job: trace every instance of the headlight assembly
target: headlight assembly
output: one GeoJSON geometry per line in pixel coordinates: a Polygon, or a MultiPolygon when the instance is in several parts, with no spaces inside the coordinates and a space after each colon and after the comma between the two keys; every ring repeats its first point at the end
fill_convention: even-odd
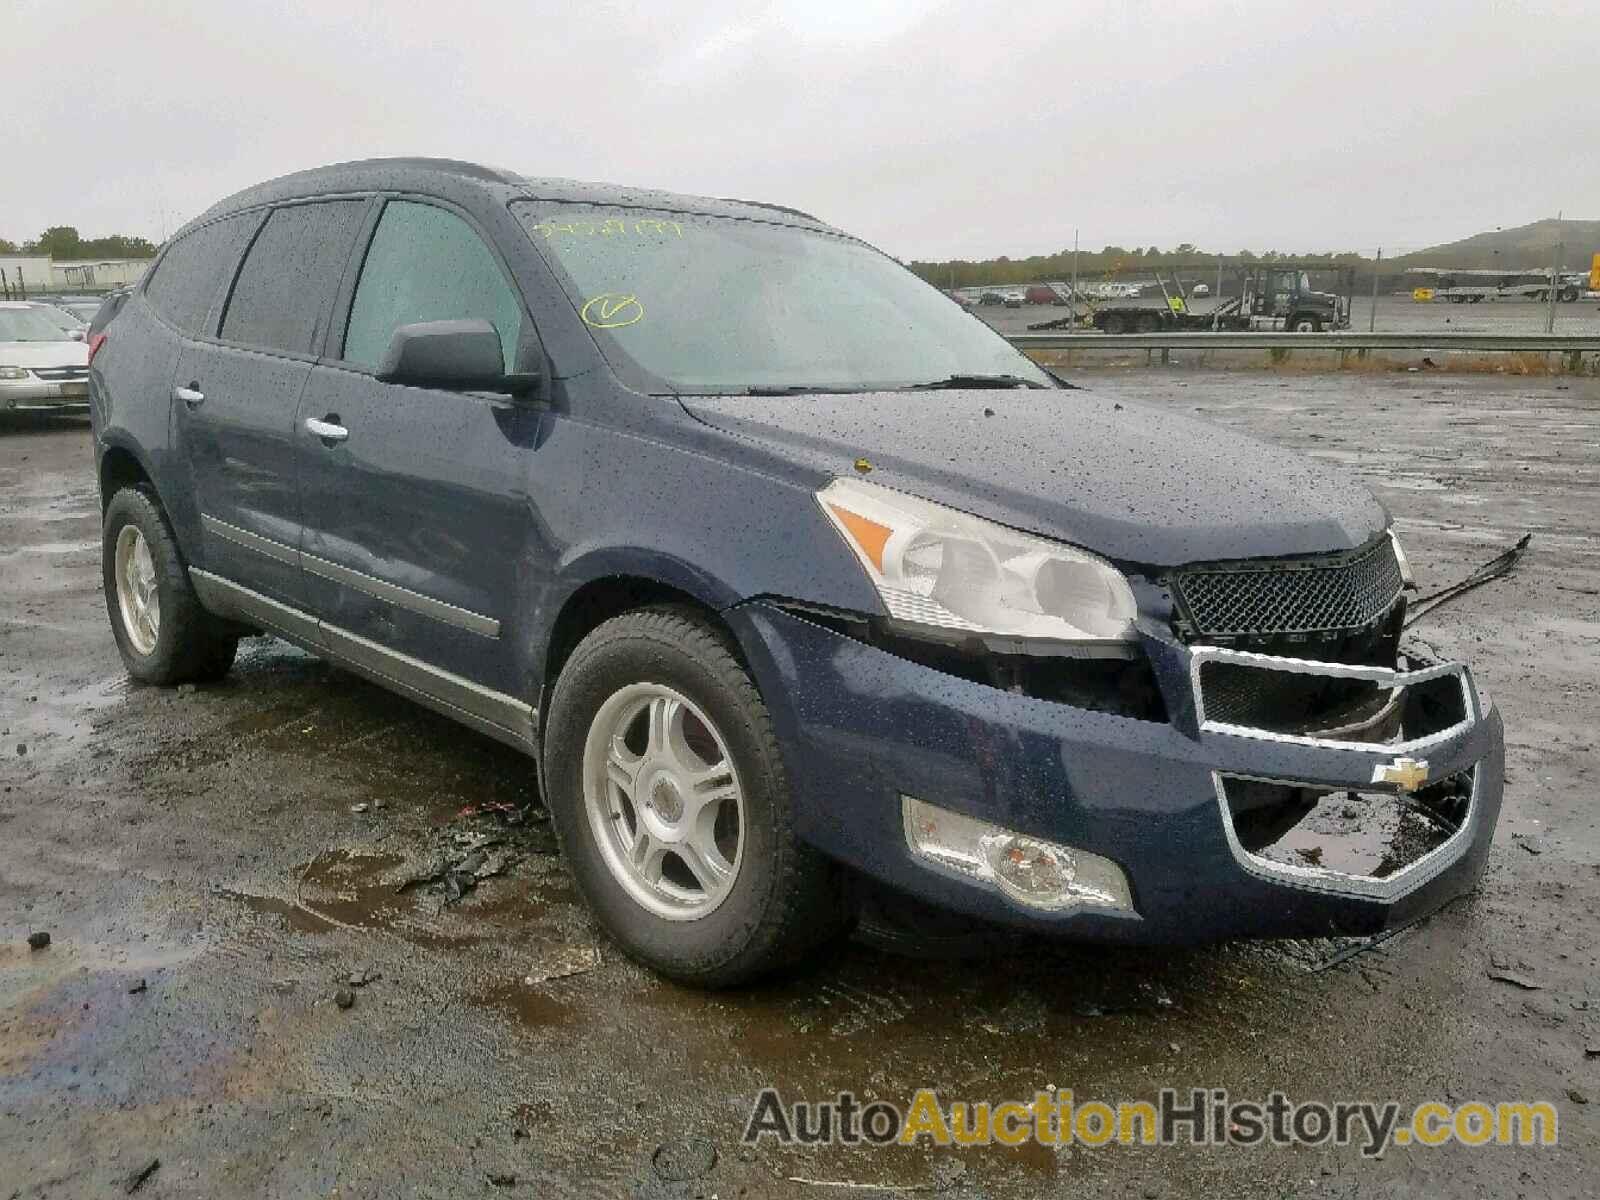
{"type": "Polygon", "coordinates": [[[856,479],[837,479],[816,494],[823,510],[855,553],[895,621],[950,633],[990,634],[1010,638],[1076,643],[1124,642],[1132,639],[1136,605],[1128,581],[1114,566],[1086,551],[1017,531],[961,511],[856,479]]]}
{"type": "Polygon", "coordinates": [[[7,380],[24,380],[30,378],[30,372],[25,368],[13,366],[0,366],[0,379],[7,380]]]}

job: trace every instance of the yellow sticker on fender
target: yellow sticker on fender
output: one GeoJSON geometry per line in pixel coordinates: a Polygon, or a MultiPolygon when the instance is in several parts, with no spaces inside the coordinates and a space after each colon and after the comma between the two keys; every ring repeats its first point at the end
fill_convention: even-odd
{"type": "Polygon", "coordinates": [[[581,319],[591,327],[603,329],[620,328],[637,322],[643,318],[644,311],[637,297],[631,294],[605,293],[587,300],[580,310],[581,319]]]}

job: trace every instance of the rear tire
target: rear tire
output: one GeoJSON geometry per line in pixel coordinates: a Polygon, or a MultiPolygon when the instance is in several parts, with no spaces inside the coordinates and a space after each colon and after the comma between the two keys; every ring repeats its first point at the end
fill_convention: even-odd
{"type": "Polygon", "coordinates": [[[855,921],[846,881],[838,867],[796,838],[787,776],[768,710],[726,636],[690,609],[662,605],[626,613],[600,625],[574,649],[554,687],[545,734],[547,804],[569,868],[596,918],[627,955],[669,978],[712,989],[740,984],[796,964],[843,935],[855,921]]]}
{"type": "Polygon", "coordinates": [[[1140,333],[1153,333],[1160,332],[1163,327],[1163,320],[1156,314],[1147,314],[1139,318],[1137,329],[1140,333]]]}
{"type": "Polygon", "coordinates": [[[1107,334],[1120,335],[1127,331],[1127,321],[1121,314],[1112,313],[1105,316],[1102,327],[1107,334]]]}
{"type": "Polygon", "coordinates": [[[103,525],[103,584],[112,633],[129,674],[141,682],[157,685],[209,681],[223,677],[231,667],[237,650],[238,632],[203,608],[193,589],[169,523],[157,502],[141,488],[129,487],[116,491],[107,507],[103,525]]]}

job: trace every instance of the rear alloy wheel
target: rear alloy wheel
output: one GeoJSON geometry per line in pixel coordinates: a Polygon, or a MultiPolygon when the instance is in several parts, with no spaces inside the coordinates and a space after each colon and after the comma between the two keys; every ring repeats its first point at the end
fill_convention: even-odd
{"type": "Polygon", "coordinates": [[[706,987],[732,986],[795,964],[848,931],[855,913],[842,871],[796,837],[787,775],[768,711],[728,637],[692,609],[662,606],[628,612],[600,625],[575,648],[555,684],[544,735],[547,805],[574,880],[600,923],[628,955],[674,980],[706,987]]]}
{"type": "Polygon", "coordinates": [[[168,522],[157,502],[143,490],[130,487],[120,490],[110,499],[104,519],[102,551],[104,592],[113,635],[129,674],[144,683],[161,684],[215,680],[228,672],[236,654],[239,630],[205,611],[193,589],[168,522]]]}

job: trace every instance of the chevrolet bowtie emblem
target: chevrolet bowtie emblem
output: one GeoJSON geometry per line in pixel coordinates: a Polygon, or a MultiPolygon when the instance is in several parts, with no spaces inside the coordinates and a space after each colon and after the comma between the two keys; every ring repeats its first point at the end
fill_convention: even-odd
{"type": "Polygon", "coordinates": [[[1417,760],[1405,757],[1398,757],[1393,762],[1379,765],[1374,769],[1373,782],[1395,785],[1407,792],[1412,792],[1427,782],[1429,775],[1429,766],[1426,760],[1417,760]]]}

